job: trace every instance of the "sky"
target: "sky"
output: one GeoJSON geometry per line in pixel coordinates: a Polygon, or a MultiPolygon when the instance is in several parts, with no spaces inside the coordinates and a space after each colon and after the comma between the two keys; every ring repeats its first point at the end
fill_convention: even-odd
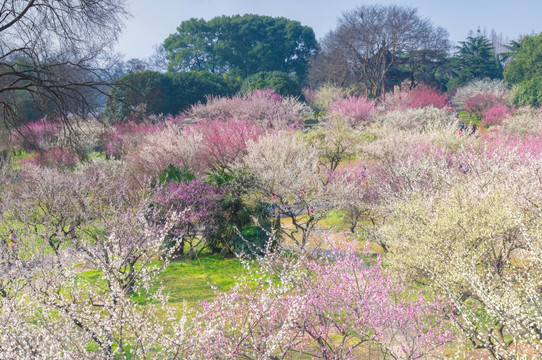
{"type": "Polygon", "coordinates": [[[513,40],[522,35],[542,32],[542,0],[398,0],[392,1],[336,0],[128,0],[127,6],[132,16],[125,21],[125,27],[114,50],[124,55],[126,60],[133,58],[145,59],[151,56],[155,50],[170,34],[175,33],[178,25],[191,18],[201,18],[207,20],[220,15],[251,14],[264,15],[276,17],[280,16],[298,21],[303,25],[312,27],[318,40],[325,36],[328,32],[336,28],[337,20],[344,12],[352,10],[361,5],[394,4],[418,8],[418,14],[422,17],[430,19],[433,25],[445,28],[450,33],[450,40],[456,43],[465,40],[470,30],[475,31],[479,28],[489,33],[493,29],[505,39],[513,40]]]}

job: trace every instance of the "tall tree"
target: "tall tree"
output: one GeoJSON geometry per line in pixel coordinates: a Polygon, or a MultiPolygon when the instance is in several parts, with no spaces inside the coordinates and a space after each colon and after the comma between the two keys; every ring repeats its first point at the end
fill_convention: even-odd
{"type": "Polygon", "coordinates": [[[192,19],[182,22],[176,33],[171,35],[165,40],[163,45],[167,53],[170,71],[204,70],[219,74],[227,73],[244,78],[261,71],[279,71],[287,73],[295,73],[301,81],[305,78],[308,58],[318,48],[313,29],[282,17],[273,18],[268,16],[250,15],[236,15],[216,17],[208,21],[201,19],[192,19]]]}
{"type": "MultiPolygon", "coordinates": [[[[448,47],[448,34],[444,29],[433,26],[429,20],[420,17],[415,8],[403,7],[395,5],[385,6],[373,5],[359,7],[344,14],[339,20],[337,29],[329,33],[323,40],[324,45],[319,56],[322,60],[314,62],[320,67],[321,74],[337,75],[342,78],[347,74],[351,75],[358,82],[363,82],[371,93],[377,95],[381,93],[383,84],[388,76],[389,78],[393,69],[397,76],[398,57],[407,54],[414,61],[420,58],[421,54],[428,51],[446,52],[448,47]]],[[[401,74],[402,78],[409,75],[401,74]]],[[[327,78],[323,80],[336,80],[327,78]]]]}
{"type": "Polygon", "coordinates": [[[71,113],[87,113],[96,107],[95,97],[91,95],[104,90],[103,86],[107,83],[97,65],[99,57],[115,40],[122,26],[122,19],[127,14],[124,6],[125,0],[32,0],[28,1],[16,0],[0,0],[0,116],[5,124],[13,125],[24,119],[24,105],[29,101],[40,110],[42,115],[50,114],[63,117],[71,113]]]}
{"type": "Polygon", "coordinates": [[[542,33],[536,36],[525,36],[520,42],[514,41],[509,45],[512,58],[509,63],[504,73],[505,82],[510,85],[517,84],[538,75],[542,75],[542,33]]]}
{"type": "Polygon", "coordinates": [[[466,41],[460,42],[460,46],[457,48],[458,52],[454,57],[450,59],[453,74],[451,79],[448,84],[449,88],[464,85],[475,79],[489,78],[490,79],[502,79],[503,75],[503,69],[500,62],[494,53],[493,47],[489,39],[481,35],[474,36],[476,37],[469,36],[466,41]]]}
{"type": "Polygon", "coordinates": [[[506,68],[504,76],[507,85],[518,85],[518,90],[515,100],[521,103],[528,104],[542,104],[542,33],[536,36],[525,36],[520,42],[512,42],[509,47],[511,51],[511,59],[506,68]]]}

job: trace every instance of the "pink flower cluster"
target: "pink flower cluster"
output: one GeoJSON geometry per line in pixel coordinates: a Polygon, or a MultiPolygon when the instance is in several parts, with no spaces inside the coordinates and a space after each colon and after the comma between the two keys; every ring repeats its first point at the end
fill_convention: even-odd
{"type": "Polygon", "coordinates": [[[130,121],[131,122],[116,123],[113,129],[103,135],[103,141],[105,144],[105,152],[107,156],[119,158],[127,154],[128,150],[136,146],[143,138],[146,135],[159,130],[160,126],[158,125],[147,124],[130,121]]]}
{"type": "Polygon", "coordinates": [[[27,123],[17,127],[13,133],[13,137],[12,139],[13,145],[22,147],[27,151],[31,151],[39,149],[44,149],[52,145],[56,140],[59,134],[60,126],[58,122],[53,122],[46,119],[40,119],[34,122],[27,123]]]}
{"type": "Polygon", "coordinates": [[[438,300],[428,301],[422,294],[410,291],[402,284],[383,272],[380,260],[369,266],[355,251],[353,245],[342,248],[334,245],[322,254],[298,254],[298,261],[274,258],[261,260],[260,265],[266,275],[254,286],[253,280],[242,281],[226,294],[221,294],[212,302],[204,303],[195,329],[201,337],[195,350],[203,357],[249,358],[269,354],[279,354],[278,358],[310,349],[316,357],[330,359],[358,359],[360,354],[357,346],[371,347],[393,354],[395,358],[417,359],[434,348],[451,341],[452,335],[446,324],[446,319],[450,316],[448,303],[438,300]]]}
{"type": "Polygon", "coordinates": [[[375,111],[375,100],[369,100],[362,96],[348,96],[348,97],[333,101],[328,108],[326,112],[326,117],[330,119],[338,118],[345,122],[347,125],[354,126],[372,122],[373,120],[373,114],[375,111]]]}
{"type": "Polygon", "coordinates": [[[484,112],[483,119],[483,124],[490,126],[497,125],[501,124],[502,120],[508,117],[513,115],[513,109],[508,108],[507,106],[500,103],[496,103],[490,107],[484,112]]]}

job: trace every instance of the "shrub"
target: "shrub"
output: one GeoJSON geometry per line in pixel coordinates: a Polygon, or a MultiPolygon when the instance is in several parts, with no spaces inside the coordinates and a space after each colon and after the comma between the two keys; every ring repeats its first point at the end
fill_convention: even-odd
{"type": "Polygon", "coordinates": [[[252,75],[245,79],[241,86],[240,92],[244,94],[249,94],[256,90],[272,89],[276,93],[285,96],[289,96],[298,97],[302,95],[299,83],[292,77],[286,73],[277,71],[268,72],[264,71],[252,75]]]}

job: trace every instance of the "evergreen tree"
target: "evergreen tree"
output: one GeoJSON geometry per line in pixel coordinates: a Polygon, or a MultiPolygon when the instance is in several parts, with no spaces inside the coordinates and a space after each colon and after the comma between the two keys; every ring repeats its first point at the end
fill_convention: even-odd
{"type": "Polygon", "coordinates": [[[468,83],[475,79],[489,78],[490,79],[503,79],[503,69],[500,62],[494,53],[493,47],[489,39],[484,36],[479,35],[474,37],[469,36],[466,41],[461,42],[456,55],[450,59],[453,74],[448,84],[449,89],[463,85],[468,83]]]}

